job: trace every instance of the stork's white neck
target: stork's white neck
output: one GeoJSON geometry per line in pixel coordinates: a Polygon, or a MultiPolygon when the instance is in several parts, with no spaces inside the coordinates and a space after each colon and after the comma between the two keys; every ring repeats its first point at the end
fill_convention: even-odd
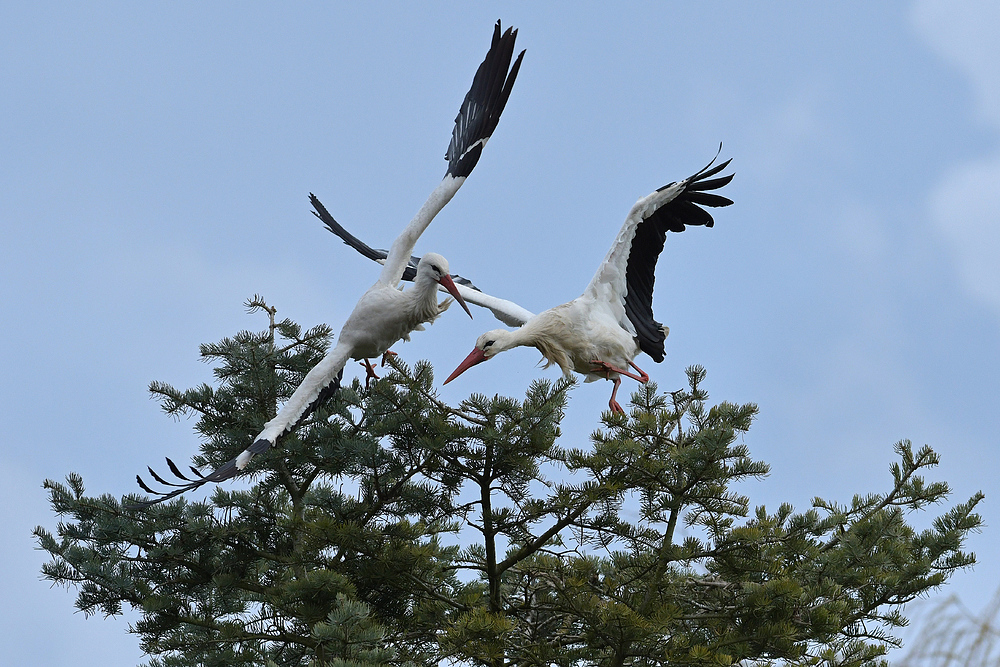
{"type": "MultiPolygon", "coordinates": [[[[438,300],[438,282],[427,272],[418,270],[413,287],[405,291],[407,306],[412,319],[416,323],[433,322],[448,306],[440,307],[438,300]]],[[[450,300],[445,302],[450,305],[450,300]]]]}
{"type": "Polygon", "coordinates": [[[523,326],[516,330],[510,331],[500,329],[495,331],[495,354],[518,346],[535,347],[547,361],[546,367],[552,364],[558,365],[564,374],[570,374],[573,369],[573,363],[570,356],[560,343],[559,323],[554,321],[549,310],[530,319],[523,326]]]}

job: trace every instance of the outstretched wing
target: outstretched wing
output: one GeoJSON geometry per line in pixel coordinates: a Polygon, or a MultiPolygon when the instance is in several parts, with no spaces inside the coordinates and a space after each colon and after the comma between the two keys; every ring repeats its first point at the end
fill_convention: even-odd
{"type": "Polygon", "coordinates": [[[501,36],[501,24],[499,19],[495,26],[491,47],[486,57],[477,70],[473,83],[462,104],[456,118],[451,141],[445,156],[449,164],[446,174],[459,178],[468,176],[476,165],[483,149],[496,127],[512,90],[524,53],[520,53],[514,65],[510,67],[517,31],[509,28],[501,36]]]}
{"type": "MultiPolygon", "coordinates": [[[[383,265],[389,251],[382,249],[374,249],[352,235],[337,222],[314,194],[310,193],[310,201],[314,208],[313,214],[324,223],[327,229],[342,239],[344,243],[358,251],[362,255],[383,265]]],[[[413,282],[416,275],[416,268],[420,258],[416,256],[411,256],[405,268],[401,280],[413,282]]],[[[474,290],[479,289],[467,279],[457,274],[450,274],[454,282],[459,285],[464,285],[474,290]]]]}
{"type": "Polygon", "coordinates": [[[727,167],[731,160],[714,165],[714,159],[705,168],[688,178],[662,187],[637,202],[632,208],[615,241],[587,289],[588,293],[611,304],[622,326],[633,331],[643,351],[658,362],[663,360],[666,333],[662,325],[653,318],[652,299],[656,263],[663,248],[666,232],[681,232],[689,225],[712,227],[715,221],[705,207],[724,207],[733,203],[730,199],[711,192],[724,186],[732,180],[733,174],[711,178],[727,167]]]}
{"type": "MultiPolygon", "coordinates": [[[[450,274],[466,302],[489,309],[497,319],[509,326],[520,327],[534,314],[511,301],[489,295],[484,293],[469,280],[456,274],[450,274]]],[[[329,230],[343,240],[345,244],[353,248],[364,256],[377,262],[383,262],[386,255],[385,251],[372,248],[351,234],[332,217],[324,206],[314,195],[310,195],[310,199],[315,209],[314,213],[326,226],[329,230]]],[[[411,257],[409,267],[403,272],[402,280],[412,281],[415,277],[415,268],[419,258],[411,257]]],[[[446,291],[442,286],[440,291],[446,291]]]]}
{"type": "Polygon", "coordinates": [[[508,99],[518,72],[524,51],[519,54],[512,67],[510,67],[517,31],[509,28],[502,34],[499,20],[495,27],[491,47],[476,73],[471,87],[460,108],[445,157],[449,164],[445,177],[430,195],[416,215],[392,244],[378,282],[383,285],[395,286],[402,278],[417,240],[439,211],[450,201],[477,163],[483,149],[495,129],[508,99]]]}

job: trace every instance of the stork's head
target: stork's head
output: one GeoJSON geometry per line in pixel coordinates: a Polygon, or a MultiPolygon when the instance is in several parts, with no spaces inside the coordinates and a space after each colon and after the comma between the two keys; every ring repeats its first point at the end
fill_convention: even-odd
{"type": "Polygon", "coordinates": [[[443,383],[446,384],[457,377],[466,370],[473,366],[490,359],[497,354],[518,345],[512,332],[504,329],[495,329],[481,335],[477,340],[475,348],[467,357],[443,383]]]}
{"type": "Polygon", "coordinates": [[[472,314],[449,273],[449,266],[447,260],[442,256],[436,253],[426,253],[420,260],[417,266],[417,274],[415,282],[419,283],[429,279],[442,285],[452,295],[472,319],[472,314]]]}

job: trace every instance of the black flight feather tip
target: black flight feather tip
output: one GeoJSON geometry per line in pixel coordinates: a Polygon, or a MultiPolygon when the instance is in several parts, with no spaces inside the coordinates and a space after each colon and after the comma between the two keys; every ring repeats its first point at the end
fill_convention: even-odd
{"type": "Polygon", "coordinates": [[[499,19],[495,26],[491,47],[476,73],[471,87],[461,105],[445,157],[449,164],[446,174],[458,178],[468,176],[477,163],[483,147],[495,129],[509,97],[525,51],[519,54],[512,67],[511,63],[517,31],[509,27],[501,35],[501,24],[499,19]]]}
{"type": "Polygon", "coordinates": [[[192,481],[183,474],[180,471],[173,461],[168,457],[166,457],[166,461],[172,473],[178,478],[188,482],[192,481]]]}
{"type": "Polygon", "coordinates": [[[149,487],[139,475],[135,476],[137,483],[144,492],[157,496],[154,499],[137,503],[125,504],[125,509],[144,509],[197,488],[209,482],[222,482],[235,476],[239,471],[236,467],[235,458],[225,464],[209,475],[203,476],[192,467],[191,469],[198,475],[199,479],[192,481],[180,474],[169,458],[167,458],[168,465],[179,478],[189,482],[185,484],[179,484],[166,481],[150,467],[146,467],[154,480],[165,486],[174,487],[173,491],[167,492],[157,491],[149,487]]]}
{"type": "MultiPolygon", "coordinates": [[[[655,279],[655,265],[664,245],[666,232],[683,232],[687,226],[714,227],[714,218],[703,206],[714,208],[729,206],[734,202],[723,196],[705,191],[720,189],[731,181],[734,173],[711,179],[730,164],[731,159],[714,166],[722,147],[721,142],[719,152],[706,167],[682,182],[682,190],[671,200],[656,210],[638,225],[630,249],[626,270],[625,312],[635,330],[640,349],[657,362],[662,362],[665,352],[664,342],[666,337],[663,325],[654,319],[652,309],[652,296],[655,279]]],[[[677,184],[672,183],[657,189],[658,193],[677,184]]]]}
{"type": "MultiPolygon", "coordinates": [[[[375,261],[384,261],[388,255],[388,251],[383,249],[374,249],[352,235],[337,222],[314,194],[310,193],[309,198],[314,209],[312,213],[334,234],[341,238],[341,240],[364,256],[375,261]]],[[[408,281],[414,281],[416,274],[416,267],[420,257],[410,256],[401,279],[408,281]]]]}

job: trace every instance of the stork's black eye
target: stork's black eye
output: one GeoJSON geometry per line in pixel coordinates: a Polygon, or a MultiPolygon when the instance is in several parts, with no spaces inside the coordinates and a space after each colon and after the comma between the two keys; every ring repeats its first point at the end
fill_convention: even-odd
{"type": "Polygon", "coordinates": [[[431,264],[431,269],[435,272],[440,274],[442,273],[441,269],[435,264],[431,264]]]}
{"type": "Polygon", "coordinates": [[[496,342],[493,340],[489,340],[484,343],[484,350],[489,347],[493,345],[496,342]]]}

